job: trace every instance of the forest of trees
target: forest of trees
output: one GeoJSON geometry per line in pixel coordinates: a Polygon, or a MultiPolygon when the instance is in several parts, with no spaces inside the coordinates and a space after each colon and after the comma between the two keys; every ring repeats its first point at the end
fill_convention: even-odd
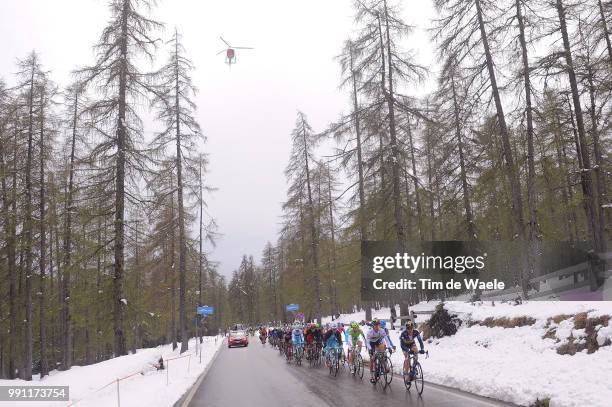
{"type": "MultiPolygon", "coordinates": [[[[246,258],[228,286],[234,289],[231,306],[232,316],[248,322],[286,320],[285,303],[298,303],[308,319],[365,308],[368,320],[372,308],[385,304],[385,298],[374,304],[360,302],[360,240],[384,240],[402,242],[411,240],[588,241],[596,251],[603,252],[612,235],[612,200],[608,197],[612,167],[612,45],[612,1],[593,0],[433,0],[437,14],[429,29],[439,66],[421,67],[409,45],[412,28],[402,17],[409,14],[409,3],[390,0],[355,0],[355,27],[338,55],[342,76],[338,81],[352,107],[326,129],[312,130],[304,113],[298,112],[286,174],[289,187],[284,207],[284,225],[275,244],[266,244],[259,267],[246,258]],[[426,81],[435,82],[435,88],[425,96],[413,96],[426,81]],[[325,152],[331,140],[337,146],[332,158],[325,152]]],[[[406,315],[411,298],[400,304],[402,315],[406,315]]],[[[526,275],[518,275],[516,285],[524,283],[526,275]]]]}
{"type": "MultiPolygon", "coordinates": [[[[163,24],[148,17],[153,0],[109,0],[110,18],[94,48],[96,57],[91,66],[74,67],[73,83],[60,88],[35,50],[18,61],[15,76],[0,81],[0,326],[0,377],[31,380],[33,373],[47,374],[54,369],[67,370],[74,364],[90,364],[146,346],[181,342],[181,353],[187,349],[187,337],[195,335],[193,321],[196,305],[210,304],[221,310],[226,299],[226,284],[204,251],[202,245],[215,240],[215,223],[206,210],[205,196],[212,190],[205,182],[208,158],[202,148],[205,140],[195,116],[195,88],[189,73],[194,69],[176,29],[166,43],[158,39],[164,35],[163,24]],[[159,131],[145,135],[143,115],[152,112],[159,131]],[[144,62],[154,62],[160,67],[154,71],[143,70],[144,62]]],[[[215,334],[224,323],[219,313],[205,321],[204,332],[215,334]]]]}

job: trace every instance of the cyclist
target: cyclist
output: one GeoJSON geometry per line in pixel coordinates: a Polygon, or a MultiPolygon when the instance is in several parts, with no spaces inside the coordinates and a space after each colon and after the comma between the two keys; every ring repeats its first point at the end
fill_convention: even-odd
{"type": "Polygon", "coordinates": [[[294,346],[294,350],[297,351],[298,349],[302,349],[303,351],[304,341],[304,336],[303,327],[301,323],[296,321],[297,322],[294,322],[292,331],[292,335],[291,339],[294,346]]]}
{"type": "MultiPolygon", "coordinates": [[[[338,326],[335,322],[330,325],[330,329],[326,331],[323,337],[324,348],[323,349],[324,354],[334,349],[342,349],[342,336],[338,328],[338,326]]],[[[327,364],[327,357],[326,359],[326,366],[327,364]]]]}
{"type": "Polygon", "coordinates": [[[319,324],[318,323],[314,323],[313,336],[316,347],[317,356],[318,356],[318,352],[322,349],[323,345],[323,333],[321,328],[319,324]]]}
{"type": "Polygon", "coordinates": [[[387,327],[386,326],[386,320],[380,320],[380,328],[384,330],[386,334],[392,349],[395,350],[396,348],[392,341],[390,334],[389,336],[389,331],[387,327]]]}
{"type": "Polygon", "coordinates": [[[265,326],[261,326],[259,329],[259,336],[262,343],[263,344],[265,344],[267,337],[267,332],[268,332],[265,326]]]}
{"type": "Polygon", "coordinates": [[[418,353],[423,354],[425,353],[423,340],[419,331],[414,328],[414,323],[412,320],[408,320],[405,326],[405,330],[400,334],[400,345],[405,357],[403,366],[404,376],[409,375],[409,380],[413,380],[415,373],[411,366],[410,355],[415,354],[415,363],[418,358],[415,340],[418,340],[420,348],[418,353]]]}
{"type": "Polygon", "coordinates": [[[371,377],[370,381],[375,384],[374,373],[374,354],[376,351],[383,352],[385,351],[387,347],[393,347],[385,330],[381,328],[381,323],[376,317],[372,322],[371,328],[369,330],[366,336],[366,343],[370,356],[370,363],[369,361],[371,377]]]}
{"type": "MultiPolygon", "coordinates": [[[[349,341],[348,336],[347,330],[346,330],[344,325],[342,322],[338,322],[338,330],[343,337],[344,337],[343,341],[348,344],[349,341]]],[[[342,359],[346,360],[345,359],[344,348],[342,348],[342,359]]]]}
{"type": "MultiPolygon", "coordinates": [[[[304,330],[305,348],[314,350],[315,348],[315,336],[316,324],[312,323],[308,323],[310,324],[307,324],[304,330]]],[[[310,350],[307,354],[307,358],[309,358],[312,353],[310,350]]]]}
{"type": "Polygon", "coordinates": [[[350,328],[346,332],[346,336],[348,347],[348,362],[352,369],[353,358],[353,354],[352,349],[355,348],[356,354],[360,354],[363,343],[361,340],[362,337],[365,341],[365,336],[358,323],[354,321],[350,323],[350,328]]]}
{"type": "Polygon", "coordinates": [[[282,335],[282,340],[284,348],[285,352],[291,344],[292,336],[292,329],[288,326],[290,325],[285,325],[282,335]]]}

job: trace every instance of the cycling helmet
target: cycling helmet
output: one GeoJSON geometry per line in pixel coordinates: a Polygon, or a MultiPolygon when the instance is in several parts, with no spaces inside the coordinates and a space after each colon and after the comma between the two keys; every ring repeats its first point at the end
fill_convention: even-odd
{"type": "Polygon", "coordinates": [[[405,325],[407,329],[414,327],[414,320],[413,322],[410,318],[409,321],[408,319],[405,325]]]}
{"type": "Polygon", "coordinates": [[[298,322],[294,322],[293,327],[295,329],[299,329],[300,327],[300,323],[298,322]]]}
{"type": "Polygon", "coordinates": [[[386,327],[386,322],[385,320],[381,320],[380,323],[381,328],[385,329],[386,327]]]}
{"type": "Polygon", "coordinates": [[[351,321],[351,328],[356,329],[360,328],[359,327],[359,324],[357,322],[353,321],[352,323],[351,321]]]}
{"type": "Polygon", "coordinates": [[[331,325],[331,329],[336,329],[338,328],[338,324],[334,322],[332,322],[331,325]]]}
{"type": "Polygon", "coordinates": [[[378,318],[374,318],[372,321],[372,326],[379,325],[381,324],[380,320],[378,318]]]}

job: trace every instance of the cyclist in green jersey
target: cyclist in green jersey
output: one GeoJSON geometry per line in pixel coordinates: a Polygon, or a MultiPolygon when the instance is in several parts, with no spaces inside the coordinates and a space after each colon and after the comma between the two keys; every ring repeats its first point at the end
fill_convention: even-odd
{"type": "Polygon", "coordinates": [[[365,335],[357,322],[353,321],[350,326],[349,330],[347,331],[348,347],[348,362],[349,366],[352,366],[353,358],[353,354],[352,350],[354,346],[356,351],[356,352],[360,354],[362,345],[363,345],[362,338],[365,340],[365,335]]]}

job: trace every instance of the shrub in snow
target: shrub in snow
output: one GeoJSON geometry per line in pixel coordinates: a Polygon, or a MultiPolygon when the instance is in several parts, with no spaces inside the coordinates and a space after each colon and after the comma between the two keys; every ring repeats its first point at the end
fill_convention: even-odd
{"type": "Polygon", "coordinates": [[[550,405],[550,398],[545,398],[541,400],[538,397],[534,403],[529,406],[532,407],[549,407],[550,405]]]}
{"type": "Polygon", "coordinates": [[[555,335],[557,339],[563,342],[557,349],[557,353],[563,355],[567,354],[573,355],[579,352],[585,351],[589,354],[596,352],[601,346],[610,346],[612,338],[612,328],[609,327],[610,315],[603,315],[589,318],[587,313],[583,312],[575,315],[572,319],[568,319],[561,321],[555,331],[555,335]]]}
{"type": "Polygon", "coordinates": [[[436,307],[435,311],[427,323],[425,324],[428,328],[423,330],[428,332],[430,337],[435,337],[439,338],[454,335],[461,324],[461,320],[454,315],[449,314],[448,310],[444,308],[444,303],[439,303],[436,307]]]}

